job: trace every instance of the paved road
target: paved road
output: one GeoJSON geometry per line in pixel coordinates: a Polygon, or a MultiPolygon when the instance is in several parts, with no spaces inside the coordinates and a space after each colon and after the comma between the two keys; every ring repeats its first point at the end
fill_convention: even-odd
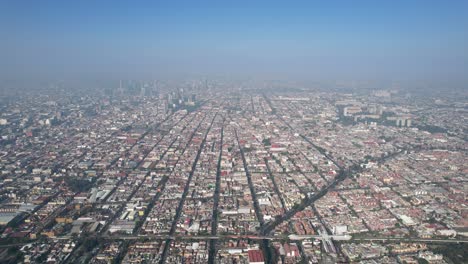
{"type": "MultiPolygon", "coordinates": [[[[171,237],[167,238],[161,256],[160,264],[164,264],[170,247],[170,241],[175,233],[178,221],[182,213],[183,208],[190,186],[191,182],[197,166],[198,165],[198,161],[200,157],[204,147],[206,143],[207,137],[212,127],[215,120],[219,113],[215,113],[210,123],[210,124],[205,133],[202,141],[198,148],[198,150],[195,159],[192,164],[192,167],[190,172],[181,198],[174,217],[171,227],[170,231],[171,237]]],[[[198,124],[197,131],[199,129],[205,118],[198,124]]],[[[190,142],[192,139],[194,134],[193,133],[190,142]]],[[[186,150],[188,146],[187,144],[186,150]]]]}
{"type": "Polygon", "coordinates": [[[367,241],[370,242],[414,242],[433,243],[468,243],[468,239],[444,239],[426,238],[428,239],[420,238],[392,238],[382,237],[379,237],[375,238],[354,238],[350,241],[357,242],[367,241]]]}
{"type": "MultiPolygon", "coordinates": [[[[119,235],[115,236],[109,235],[103,235],[99,238],[106,240],[167,240],[165,239],[174,240],[213,240],[236,239],[263,240],[294,240],[317,239],[329,238],[335,240],[354,242],[358,243],[361,242],[412,242],[435,243],[468,243],[468,238],[459,238],[455,239],[445,238],[420,238],[416,237],[404,238],[382,237],[364,237],[342,236],[326,235],[325,237],[318,235],[297,235],[293,234],[289,235],[260,236],[256,235],[218,235],[214,236],[210,235],[202,236],[176,235],[160,234],[162,235],[154,234],[149,234],[147,235],[119,235]]],[[[69,235],[64,237],[52,238],[51,239],[65,240],[70,239],[69,235]]],[[[31,242],[17,243],[16,245],[23,245],[31,242]]],[[[12,245],[0,245],[0,247],[8,247],[12,245]]]]}
{"type": "MultiPolygon", "coordinates": [[[[215,191],[214,191],[212,216],[211,229],[211,236],[216,236],[217,234],[219,216],[218,211],[220,191],[221,173],[221,166],[223,150],[224,132],[224,124],[225,120],[224,117],[221,126],[220,136],[219,149],[216,176],[215,191]]],[[[216,242],[215,240],[210,240],[209,248],[209,252],[208,263],[213,264],[215,263],[216,253],[217,253],[216,242]]]]}
{"type": "MultiPolygon", "coordinates": [[[[258,223],[259,222],[261,230],[263,230],[265,226],[264,218],[257,198],[256,193],[254,186],[245,156],[245,154],[238,135],[237,129],[235,129],[235,135],[236,139],[240,152],[244,169],[246,175],[255,212],[258,223]]],[[[263,239],[261,247],[264,253],[265,259],[267,263],[273,263],[273,251],[269,244],[268,239],[263,239]]]]}

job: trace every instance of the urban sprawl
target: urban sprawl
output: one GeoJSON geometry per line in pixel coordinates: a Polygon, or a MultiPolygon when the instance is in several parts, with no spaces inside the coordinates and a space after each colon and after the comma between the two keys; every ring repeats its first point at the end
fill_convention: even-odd
{"type": "Polygon", "coordinates": [[[123,82],[115,88],[90,91],[66,90],[57,85],[39,92],[16,92],[0,98],[0,260],[13,263],[230,263],[461,263],[467,260],[468,224],[468,165],[467,160],[468,102],[466,94],[419,95],[396,89],[377,89],[351,92],[299,89],[257,89],[226,84],[200,82],[175,88],[160,89],[161,83],[123,82]]]}

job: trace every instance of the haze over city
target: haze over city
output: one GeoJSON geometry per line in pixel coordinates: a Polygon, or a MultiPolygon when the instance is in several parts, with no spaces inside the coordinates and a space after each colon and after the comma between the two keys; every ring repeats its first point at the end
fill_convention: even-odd
{"type": "Polygon", "coordinates": [[[16,1],[0,2],[0,246],[0,263],[161,264],[294,264],[349,263],[372,264],[443,264],[468,263],[468,5],[465,1],[153,1],[16,1]]]}

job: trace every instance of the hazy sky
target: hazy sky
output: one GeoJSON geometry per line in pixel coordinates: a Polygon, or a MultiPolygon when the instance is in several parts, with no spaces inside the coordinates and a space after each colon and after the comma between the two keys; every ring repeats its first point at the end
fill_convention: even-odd
{"type": "Polygon", "coordinates": [[[466,82],[468,78],[468,1],[460,0],[423,1],[399,0],[285,1],[115,1],[94,0],[90,1],[5,0],[0,2],[0,78],[5,79],[47,77],[59,79],[99,76],[126,78],[151,78],[155,76],[186,74],[206,75],[265,76],[280,78],[356,79],[415,80],[466,82]]]}

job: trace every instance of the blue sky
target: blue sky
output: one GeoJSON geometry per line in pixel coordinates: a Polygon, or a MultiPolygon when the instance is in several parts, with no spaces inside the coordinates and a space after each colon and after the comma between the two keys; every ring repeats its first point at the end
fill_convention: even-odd
{"type": "Polygon", "coordinates": [[[180,74],[250,76],[331,80],[361,80],[365,79],[442,81],[465,82],[468,69],[468,1],[398,1],[337,1],[104,1],[15,1],[0,1],[0,59],[1,78],[30,77],[61,78],[87,76],[104,76],[120,78],[148,78],[180,74]]]}

